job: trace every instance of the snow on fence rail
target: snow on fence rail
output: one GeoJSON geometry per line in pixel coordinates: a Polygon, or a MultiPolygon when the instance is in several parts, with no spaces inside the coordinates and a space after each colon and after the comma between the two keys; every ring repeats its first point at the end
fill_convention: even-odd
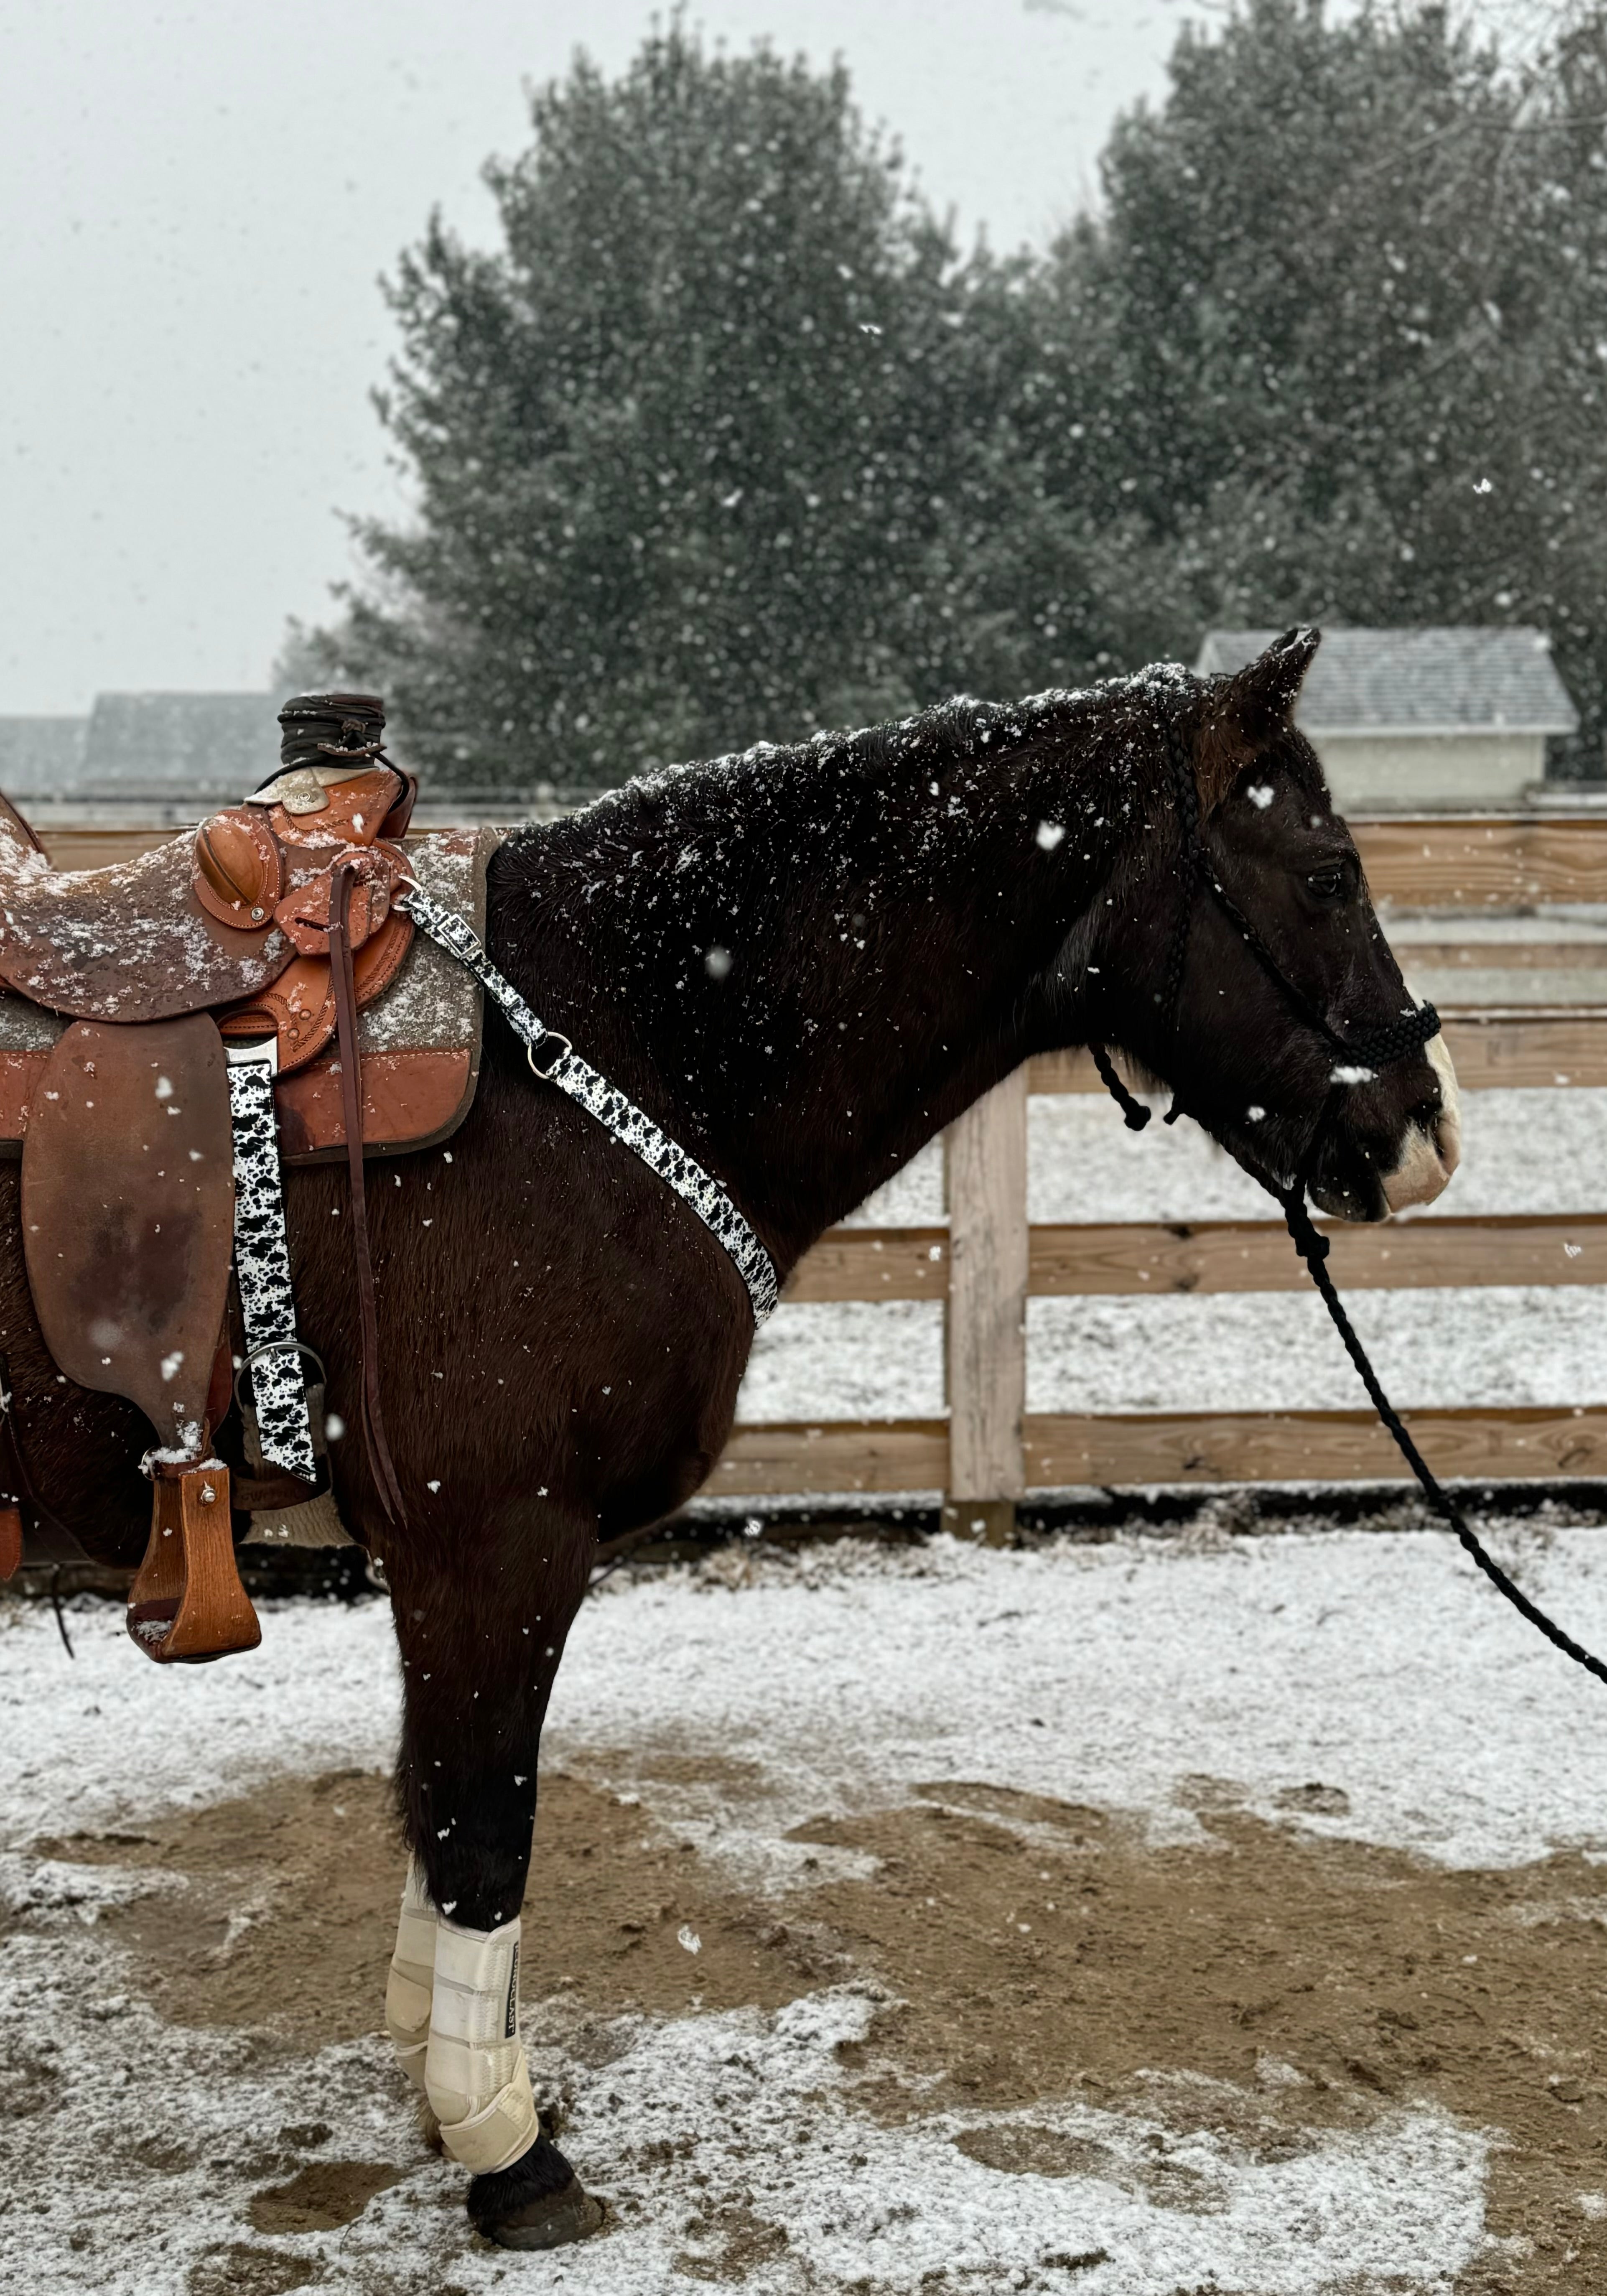
{"type": "MultiPolygon", "coordinates": [[[[1086,1054],[1036,1059],[953,1127],[947,1140],[948,1225],[945,1227],[834,1229],[794,1272],[789,1301],[942,1300],[946,1311],[947,1418],[740,1424],[716,1467],[709,1488],[736,1496],[943,1490],[955,1526],[999,1538],[1028,1490],[1079,1486],[1398,1480],[1406,1470],[1369,1410],[1062,1414],[1026,1413],[1026,1304],[1029,1296],[1299,1291],[1307,1283],[1280,1222],[1027,1224],[1027,1095],[1103,1090],[1086,1054]]],[[[1483,913],[1556,905],[1607,906],[1607,817],[1553,816],[1398,817],[1353,824],[1373,894],[1386,905],[1483,913]]],[[[1364,1230],[1332,1226],[1332,1267],[1341,1289],[1607,1284],[1607,1215],[1447,1217],[1364,1230]]],[[[1444,1477],[1607,1477],[1607,1407],[1431,1408],[1402,1414],[1444,1477]]],[[[1447,1036],[1464,1089],[1607,1086],[1607,1009],[1561,1004],[1496,1009],[1442,1005],[1447,1036]]],[[[130,857],[173,832],[46,827],[42,840],[56,865],[81,869],[130,857]]],[[[1518,959],[1565,970],[1561,944],[1552,943],[1518,959]]]]}

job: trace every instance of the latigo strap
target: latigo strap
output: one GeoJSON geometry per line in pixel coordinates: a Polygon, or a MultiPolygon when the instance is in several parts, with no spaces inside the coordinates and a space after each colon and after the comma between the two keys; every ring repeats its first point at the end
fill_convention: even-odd
{"type": "Polygon", "coordinates": [[[391,1523],[406,1526],[406,1516],[385,1429],[381,1401],[377,1298],[367,1218],[364,1162],[362,1095],[349,917],[356,869],[343,859],[334,867],[329,946],[340,1046],[341,1094],[346,1134],[354,1253],[357,1265],[361,1338],[361,1415],[365,1450],[383,1510],[391,1523]]]}

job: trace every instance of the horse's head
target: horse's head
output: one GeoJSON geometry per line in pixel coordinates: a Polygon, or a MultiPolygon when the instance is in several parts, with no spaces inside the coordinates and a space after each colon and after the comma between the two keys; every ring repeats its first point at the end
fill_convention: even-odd
{"type": "Polygon", "coordinates": [[[1163,757],[1127,893],[1110,908],[1110,988],[1091,999],[1110,1033],[1250,1170],[1281,1185],[1301,1173],[1321,1209],[1347,1219],[1374,1220],[1439,1194],[1459,1162],[1460,1127],[1454,1070],[1441,1036],[1415,1043],[1414,1006],[1374,912],[1353,838],[1332,803],[1315,750],[1291,724],[1291,712],[1319,635],[1293,631],[1235,676],[1135,691],[1163,757]],[[1188,823],[1190,787],[1198,798],[1198,832],[1188,823]]]}

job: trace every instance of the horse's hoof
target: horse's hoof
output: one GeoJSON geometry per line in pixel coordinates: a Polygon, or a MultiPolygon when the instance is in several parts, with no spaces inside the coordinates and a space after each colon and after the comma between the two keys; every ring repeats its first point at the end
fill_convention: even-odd
{"type": "Polygon", "coordinates": [[[605,2214],[601,2202],[586,2193],[578,2178],[572,2177],[568,2185],[556,2194],[543,2194],[495,2220],[481,2220],[478,2227],[486,2237],[510,2250],[533,2251],[553,2249],[587,2237],[601,2228],[605,2214]]]}
{"type": "Polygon", "coordinates": [[[570,2163],[548,2137],[542,2136],[507,2169],[475,2177],[466,2195],[470,2221],[482,2235],[509,2249],[544,2250],[567,2244],[595,2233],[605,2220],[603,2205],[586,2193],[570,2163]]]}

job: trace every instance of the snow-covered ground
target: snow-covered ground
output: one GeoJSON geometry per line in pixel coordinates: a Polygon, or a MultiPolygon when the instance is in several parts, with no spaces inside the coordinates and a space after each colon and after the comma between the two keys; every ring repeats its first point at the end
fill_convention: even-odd
{"type": "MultiPolygon", "coordinates": [[[[422,2296],[519,2284],[583,2296],[662,2296],[717,2278],[764,2296],[1077,2289],[1090,2296],[1169,2296],[1210,2285],[1269,2296],[1428,2296],[1475,2262],[1524,2253],[1486,2225],[1493,2134],[1410,2096],[1361,2126],[1317,2128],[1270,2157],[1204,2128],[1181,2142],[1139,2110],[1072,2093],[1016,2110],[922,2110],[890,2122],[857,2103],[851,2063],[879,1995],[863,1983],[825,1984],[784,2008],[614,2019],[601,2056],[537,2050],[538,2075],[574,2089],[570,2149],[607,2161],[615,2226],[608,2238],[551,2259],[511,2259],[469,2243],[454,2172],[407,2150],[398,2088],[378,2041],[331,2046],[315,2062],[160,2021],[94,1932],[102,1908],[153,1884],[151,1873],[30,1855],[37,1837],[126,1826],[288,1773],[382,1767],[395,1742],[398,1678],[385,1608],[268,1605],[261,1652],[211,1669],[159,1672],[137,1662],[112,1609],[79,1608],[70,1666],[43,1607],[0,1609],[0,1902],[14,1915],[0,1988],[0,2061],[29,2062],[72,2128],[71,2154],[47,2142],[48,2113],[0,2126],[12,2205],[0,2199],[0,2278],[45,2296],[91,2288],[127,2296],[240,2286],[422,2296]],[[316,2112],[328,2152],[398,2165],[395,2180],[338,2232],[248,2234],[253,2153],[316,2112]],[[742,2192],[746,2222],[785,2228],[780,2243],[712,2266],[690,2228],[705,2197],[742,2192]],[[987,2164],[1000,2131],[1081,2146],[1086,2172],[1010,2175],[987,2164]],[[1168,2163],[1209,2199],[1180,2208],[1152,2192],[1137,2167],[1169,2144],[1168,2163]],[[160,2169],[130,2167],[131,2130],[160,2169]],[[107,2162],[86,2194],[85,2146],[107,2162]]],[[[758,1555],[608,1585],[579,1619],[559,1682],[544,1759],[617,1788],[638,1750],[660,1777],[740,1757],[752,1783],[734,1799],[698,1784],[657,1791],[659,1818],[754,1895],[795,1904],[835,1853],[788,1838],[801,1818],[885,1808],[953,1779],[1119,1812],[1160,1845],[1200,1841],[1199,1780],[1273,1825],[1408,1851],[1434,1866],[1513,1867],[1560,1846],[1607,1852],[1607,1752],[1595,1693],[1495,1598],[1440,1534],[1335,1531],[1265,1538],[1193,1536],[999,1554],[940,1540],[918,1550],[816,1549],[787,1563],[758,1555]],[[1320,1809],[1289,1796],[1320,1778],[1320,1809]]],[[[1607,1552],[1594,1529],[1496,1528],[1523,1582],[1589,1641],[1607,1641],[1607,1552]]],[[[553,1980],[527,1931],[526,1998],[553,1980]]],[[[1578,2196],[1580,2224],[1607,2205],[1593,2189],[1578,2196]]]]}
{"type": "MultiPolygon", "coordinates": [[[[755,1559],[756,1582],[730,1593],[717,1568],[610,1579],[586,1604],[571,1635],[549,1718],[543,1758],[584,1769],[592,1754],[642,1740],[759,1762],[768,1781],[762,1855],[791,1874],[799,1861],[780,1837],[811,1812],[899,1799],[914,1783],[948,1775],[1128,1811],[1160,1839],[1198,1838],[1175,1787],[1185,1774],[1231,1779],[1244,1808],[1275,1817],[1282,1788],[1342,1768],[1349,1813],[1301,1820],[1316,1830],[1465,1866],[1521,1864],[1562,1843],[1607,1853],[1607,1738],[1587,1730],[1601,1698],[1488,1587],[1445,1532],[1355,1530],[1221,1535],[1199,1533],[998,1553],[942,1538],[912,1550],[822,1547],[786,1568],[755,1559]]],[[[277,1774],[387,1765],[396,1744],[398,1676],[387,1605],[266,1604],[262,1648],[214,1667],[158,1670],[135,1663],[115,1606],[86,1606],[72,1615],[77,1662],[67,1661],[45,1605],[0,1606],[0,1842],[7,1844],[220,1799],[277,1774]]],[[[1482,1527],[1529,1594],[1588,1644],[1607,1644],[1607,1547],[1598,1529],[1552,1527],[1544,1518],[1482,1527]]],[[[726,1811],[703,1821],[691,1805],[676,1817],[756,1873],[761,1851],[726,1811]]]]}
{"type": "MultiPolygon", "coordinates": [[[[1295,1294],[1035,1300],[1029,1308],[1029,1408],[1035,1411],[1325,1407],[1362,1402],[1355,1377],[1316,1297],[1295,1294]]],[[[1347,1304],[1396,1401],[1406,1406],[1597,1403],[1607,1398],[1607,1301],[1598,1287],[1357,1292],[1347,1304]]],[[[1034,1222],[1267,1218],[1268,1200],[1196,1127],[1153,1125],[1136,1137],[1103,1095],[1034,1098],[1029,1117],[1029,1216],[1034,1222]]],[[[742,1421],[937,1414],[944,1409],[941,1308],[935,1302],[783,1306],[759,1335],[738,1407],[742,1421]]],[[[1485,1091],[1466,1095],[1464,1166],[1439,1203],[1420,1215],[1599,1210],[1607,1200],[1607,1089],[1485,1091]]],[[[943,1220],[941,1150],[930,1148],[854,1217],[862,1225],[931,1225],[943,1220]]]]}

